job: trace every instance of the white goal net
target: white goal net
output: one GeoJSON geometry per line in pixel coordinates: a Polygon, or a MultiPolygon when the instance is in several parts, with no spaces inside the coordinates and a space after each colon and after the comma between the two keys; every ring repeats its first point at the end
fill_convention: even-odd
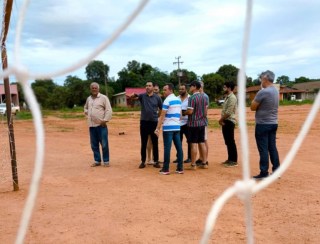
{"type": "MultiPolygon", "coordinates": [[[[318,95],[315,100],[312,108],[299,134],[293,144],[291,149],[286,156],[279,169],[271,176],[260,182],[253,181],[250,176],[249,163],[248,140],[246,123],[245,84],[245,75],[249,42],[253,0],[247,0],[246,17],[243,39],[241,68],[238,76],[239,112],[239,125],[241,137],[241,143],[242,153],[241,157],[243,164],[243,179],[237,182],[223,193],[214,203],[207,219],[205,228],[201,243],[207,243],[209,239],[220,211],[228,200],[234,196],[239,197],[245,205],[246,213],[247,243],[254,243],[253,237],[251,196],[262,190],[276,180],[287,170],[314,120],[320,106],[320,96],[318,95]]],[[[22,86],[25,94],[25,97],[32,112],[36,136],[36,154],[34,171],[29,193],[21,219],[20,225],[17,236],[16,243],[23,243],[28,226],[32,213],[39,186],[39,183],[42,172],[44,155],[45,137],[42,118],[38,103],[29,84],[29,80],[51,78],[67,74],[87,64],[116,40],[123,31],[130,25],[143,9],[148,2],[147,0],[142,0],[136,8],[120,26],[115,30],[111,36],[98,46],[87,56],[69,66],[62,69],[44,74],[39,74],[31,73],[25,64],[21,63],[20,56],[20,50],[21,38],[23,31],[23,24],[28,7],[29,1],[26,0],[20,8],[17,27],[15,31],[15,39],[13,64],[0,74],[1,79],[8,76],[15,76],[22,86]]],[[[1,155],[7,153],[8,148],[7,132],[5,128],[5,122],[1,120],[1,129],[0,133],[1,147],[1,155]]],[[[7,175],[0,175],[0,181],[9,179],[7,175]]],[[[7,170],[2,163],[10,159],[5,157],[1,161],[1,166],[7,170]]]]}

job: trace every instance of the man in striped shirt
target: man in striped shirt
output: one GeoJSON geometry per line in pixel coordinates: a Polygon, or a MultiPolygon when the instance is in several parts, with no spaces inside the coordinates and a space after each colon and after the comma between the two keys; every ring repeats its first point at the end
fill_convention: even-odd
{"type": "Polygon", "coordinates": [[[172,142],[173,140],[177,153],[177,160],[178,158],[176,173],[183,174],[183,154],[180,137],[180,127],[181,107],[181,103],[180,99],[176,97],[173,93],[173,84],[169,83],[163,87],[163,93],[166,98],[163,103],[161,115],[160,115],[155,133],[158,137],[161,126],[163,130],[164,154],[164,160],[163,167],[160,171],[160,174],[166,175],[170,174],[169,168],[170,160],[170,154],[172,142]]]}
{"type": "Polygon", "coordinates": [[[203,160],[200,166],[204,168],[208,168],[207,160],[207,156],[205,142],[205,127],[207,123],[206,119],[207,113],[208,104],[206,99],[204,95],[200,93],[201,84],[197,81],[193,81],[190,85],[190,91],[193,95],[189,98],[188,103],[188,108],[186,114],[189,115],[188,120],[188,124],[190,135],[189,133],[191,145],[191,169],[195,170],[197,168],[196,161],[198,145],[199,143],[200,154],[203,155],[203,160]]]}

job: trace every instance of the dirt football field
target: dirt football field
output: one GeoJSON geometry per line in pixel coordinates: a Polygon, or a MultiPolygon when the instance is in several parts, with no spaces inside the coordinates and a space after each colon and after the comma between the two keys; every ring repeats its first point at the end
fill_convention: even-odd
{"type": "MultiPolygon", "coordinates": [[[[209,147],[209,169],[186,170],[182,175],[174,174],[175,164],[170,164],[171,175],[159,175],[159,170],[150,165],[143,169],[138,168],[140,161],[139,112],[116,112],[109,124],[110,167],[90,167],[93,157],[89,142],[88,129],[85,118],[65,119],[52,116],[44,118],[45,130],[45,161],[42,179],[34,210],[24,243],[106,243],[110,244],[127,243],[168,243],[178,244],[199,243],[203,232],[207,215],[214,201],[229,187],[242,177],[242,163],[239,127],[235,130],[239,156],[239,167],[227,168],[220,164],[226,159],[226,149],[218,122],[221,109],[209,109],[210,124],[208,137],[209,147]]],[[[320,243],[320,113],[287,172],[270,186],[252,197],[254,233],[255,243],[271,244],[296,243],[320,243]]],[[[20,191],[14,192],[12,187],[10,161],[1,167],[0,202],[0,244],[14,243],[33,171],[35,152],[35,136],[33,122],[29,121],[15,121],[14,126],[20,191]]],[[[223,207],[211,236],[210,243],[246,243],[245,214],[243,202],[235,196],[223,207]]],[[[300,106],[281,106],[279,110],[279,127],[277,135],[277,145],[281,161],[285,158],[299,132],[312,105],[300,106]]],[[[254,136],[254,113],[247,110],[251,176],[259,173],[259,158],[254,136]]],[[[163,161],[163,142],[161,134],[159,141],[160,161],[163,161]]],[[[171,161],[175,160],[175,151],[172,147],[171,161]]],[[[186,144],[184,140],[183,146],[186,153],[186,144]]]]}

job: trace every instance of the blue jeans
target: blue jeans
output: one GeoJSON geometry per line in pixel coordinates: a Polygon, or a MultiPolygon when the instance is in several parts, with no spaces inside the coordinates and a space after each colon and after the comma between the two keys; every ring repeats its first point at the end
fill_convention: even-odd
{"type": "Polygon", "coordinates": [[[183,169],[183,155],[182,146],[180,138],[180,131],[164,131],[163,133],[164,153],[164,162],[162,170],[166,172],[169,171],[170,157],[170,155],[172,143],[173,140],[177,153],[177,158],[178,162],[177,165],[177,169],[178,171],[182,171],[183,169]]]}
{"type": "Polygon", "coordinates": [[[90,140],[91,146],[93,153],[95,162],[101,162],[100,145],[100,143],[102,148],[103,162],[109,162],[109,155],[108,136],[108,128],[106,127],[98,126],[96,127],[89,127],[90,136],[90,140]]]}
{"type": "Polygon", "coordinates": [[[272,165],[272,171],[274,171],[280,166],[279,159],[278,151],[276,145],[276,134],[278,126],[277,124],[256,124],[255,130],[255,134],[256,142],[258,149],[260,157],[260,173],[265,174],[269,173],[268,172],[269,166],[269,154],[272,165]]]}

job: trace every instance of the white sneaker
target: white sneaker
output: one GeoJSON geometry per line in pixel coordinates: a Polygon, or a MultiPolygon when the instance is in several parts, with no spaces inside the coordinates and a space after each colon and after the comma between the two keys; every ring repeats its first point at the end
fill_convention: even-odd
{"type": "Polygon", "coordinates": [[[147,162],[147,165],[153,165],[155,163],[153,162],[155,161],[151,160],[147,162]]]}
{"type": "Polygon", "coordinates": [[[110,166],[109,162],[104,162],[103,165],[105,167],[110,167],[110,166]]]}

